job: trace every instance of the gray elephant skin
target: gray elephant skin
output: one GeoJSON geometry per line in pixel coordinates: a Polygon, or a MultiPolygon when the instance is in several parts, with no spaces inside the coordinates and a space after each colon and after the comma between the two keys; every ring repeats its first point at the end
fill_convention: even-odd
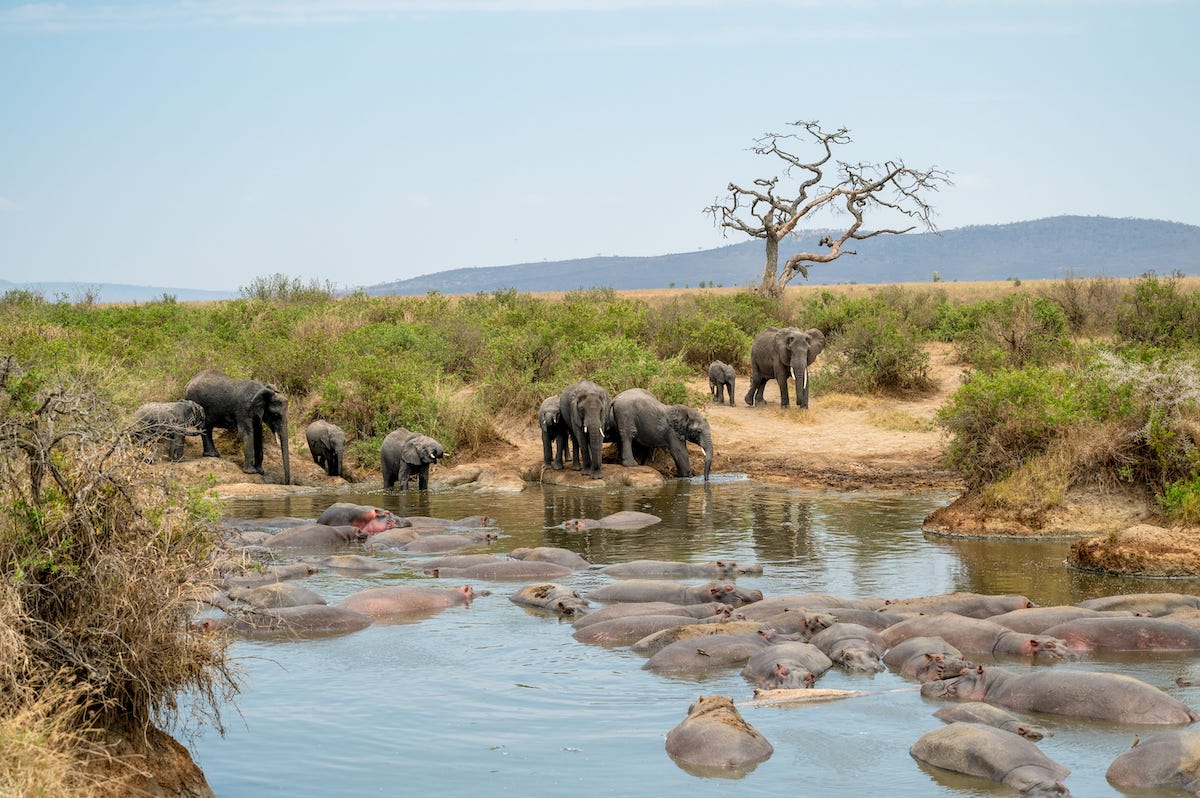
{"type": "Polygon", "coordinates": [[[713,451],[709,422],[696,411],[684,405],[665,405],[650,392],[640,388],[633,388],[622,392],[612,400],[612,413],[620,444],[622,465],[629,467],[639,464],[633,451],[635,446],[644,451],[665,447],[670,451],[676,467],[676,475],[682,479],[693,476],[686,444],[691,441],[701,447],[705,456],[704,479],[709,480],[713,451]]]}
{"type": "Polygon", "coordinates": [[[264,424],[277,436],[280,444],[285,483],[290,484],[290,458],[288,446],[288,401],[286,396],[273,386],[249,379],[234,379],[217,370],[210,369],[199,372],[185,387],[185,398],[197,402],[205,411],[205,426],[203,434],[204,456],[220,457],[211,435],[215,428],[235,431],[242,437],[244,453],[243,472],[263,474],[263,437],[262,428],[264,424]]]}
{"type": "Polygon", "coordinates": [[[606,427],[610,422],[612,401],[608,392],[602,387],[588,380],[582,380],[564,389],[560,396],[560,414],[566,421],[576,449],[572,458],[572,468],[593,479],[600,479],[602,450],[606,427]]]}
{"type": "Polygon", "coordinates": [[[720,404],[724,402],[726,391],[728,395],[728,404],[733,407],[736,403],[735,396],[735,372],[732,366],[716,359],[709,366],[710,391],[714,402],[720,404]]]}
{"type": "Polygon", "coordinates": [[[390,490],[399,482],[401,490],[407,491],[410,478],[414,473],[418,478],[418,489],[427,491],[430,465],[437,463],[445,454],[445,449],[438,441],[431,437],[413,432],[401,427],[388,434],[383,441],[381,448],[381,462],[384,487],[390,490]]]}
{"type": "Polygon", "coordinates": [[[205,416],[203,408],[192,400],[181,400],[176,402],[150,402],[142,404],[135,412],[132,432],[134,439],[144,444],[151,445],[165,439],[170,440],[168,452],[169,460],[178,462],[183,459],[185,441],[185,437],[191,435],[200,435],[204,432],[205,416]]]}
{"type": "Polygon", "coordinates": [[[311,455],[315,463],[325,471],[328,476],[342,476],[346,437],[344,431],[339,427],[322,419],[309,424],[306,430],[306,440],[311,455]]]}
{"type": "Polygon", "coordinates": [[[573,460],[578,460],[577,447],[571,437],[569,426],[561,413],[561,396],[557,395],[545,399],[539,409],[538,419],[542,438],[544,456],[543,467],[564,470],[564,457],[568,446],[570,446],[573,460]]]}
{"type": "Polygon", "coordinates": [[[809,407],[809,386],[808,369],[825,347],[825,335],[818,329],[801,330],[795,327],[781,328],[769,327],[755,338],[751,348],[751,364],[750,389],[745,397],[746,404],[753,405],[762,401],[764,385],[771,379],[777,380],[780,393],[780,406],[785,408],[789,407],[788,379],[794,375],[795,381],[796,404],[801,410],[809,407]]]}

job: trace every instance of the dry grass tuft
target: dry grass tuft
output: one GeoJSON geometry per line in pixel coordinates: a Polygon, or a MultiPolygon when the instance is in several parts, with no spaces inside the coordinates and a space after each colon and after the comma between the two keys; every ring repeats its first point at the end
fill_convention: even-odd
{"type": "Polygon", "coordinates": [[[881,429],[902,432],[929,432],[936,431],[937,425],[933,419],[920,417],[901,411],[870,411],[868,415],[868,422],[881,429]]]}

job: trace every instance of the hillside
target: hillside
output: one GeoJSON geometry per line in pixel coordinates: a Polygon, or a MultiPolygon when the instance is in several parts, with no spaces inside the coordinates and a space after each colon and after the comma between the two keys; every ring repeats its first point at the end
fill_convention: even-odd
{"type": "MultiPolygon", "coordinates": [[[[942,281],[973,281],[1062,278],[1068,271],[1086,276],[1135,277],[1152,270],[1165,275],[1177,270],[1189,275],[1200,271],[1200,227],[1165,221],[1100,217],[1063,216],[1002,225],[969,226],[931,234],[888,235],[858,243],[856,255],[845,255],[834,263],[811,268],[808,284],[928,282],[936,276],[942,281]]],[[[714,249],[649,257],[602,257],[490,267],[455,269],[364,288],[369,295],[418,295],[433,291],[450,294],[509,289],[532,292],[598,287],[629,289],[697,286],[701,281],[722,286],[746,286],[757,282],[763,266],[763,243],[755,239],[714,249]]],[[[798,250],[819,251],[818,240],[826,231],[810,231],[781,245],[781,262],[798,250]]]]}

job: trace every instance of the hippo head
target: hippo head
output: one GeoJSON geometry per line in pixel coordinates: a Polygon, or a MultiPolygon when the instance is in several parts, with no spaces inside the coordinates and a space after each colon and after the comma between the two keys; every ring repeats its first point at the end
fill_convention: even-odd
{"type": "Polygon", "coordinates": [[[986,669],[982,666],[978,666],[974,669],[966,671],[955,677],[927,682],[921,688],[921,696],[935,698],[947,698],[971,701],[985,701],[987,689],[986,669]]]}

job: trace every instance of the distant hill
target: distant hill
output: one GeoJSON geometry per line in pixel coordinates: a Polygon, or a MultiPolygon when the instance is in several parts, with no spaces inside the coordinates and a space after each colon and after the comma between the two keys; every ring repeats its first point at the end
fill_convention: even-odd
{"type": "MultiPolygon", "coordinates": [[[[808,284],[929,282],[936,275],[944,281],[981,281],[1010,279],[1060,279],[1069,272],[1083,276],[1134,277],[1151,270],[1164,275],[1177,270],[1186,274],[1200,274],[1200,227],[1167,221],[1102,217],[1061,216],[1012,224],[969,226],[932,234],[883,235],[857,244],[857,255],[844,255],[833,263],[810,267],[808,284]]],[[[433,291],[450,294],[511,289],[530,292],[599,287],[625,289],[697,286],[701,281],[722,286],[746,286],[758,283],[764,263],[764,243],[758,239],[713,249],[648,257],[615,256],[451,270],[366,287],[362,290],[371,295],[418,295],[433,291]]],[[[826,231],[809,231],[781,244],[781,263],[797,251],[822,251],[817,242],[826,231]]],[[[802,277],[792,284],[804,284],[802,277]]]]}
{"type": "Polygon", "coordinates": [[[15,283],[0,279],[0,293],[12,290],[27,290],[37,293],[51,301],[63,296],[70,302],[79,301],[90,293],[96,302],[105,303],[147,302],[161,299],[166,294],[180,301],[208,301],[229,299],[238,297],[239,293],[235,291],[217,291],[104,283],[64,282],[35,282],[15,283]]]}

